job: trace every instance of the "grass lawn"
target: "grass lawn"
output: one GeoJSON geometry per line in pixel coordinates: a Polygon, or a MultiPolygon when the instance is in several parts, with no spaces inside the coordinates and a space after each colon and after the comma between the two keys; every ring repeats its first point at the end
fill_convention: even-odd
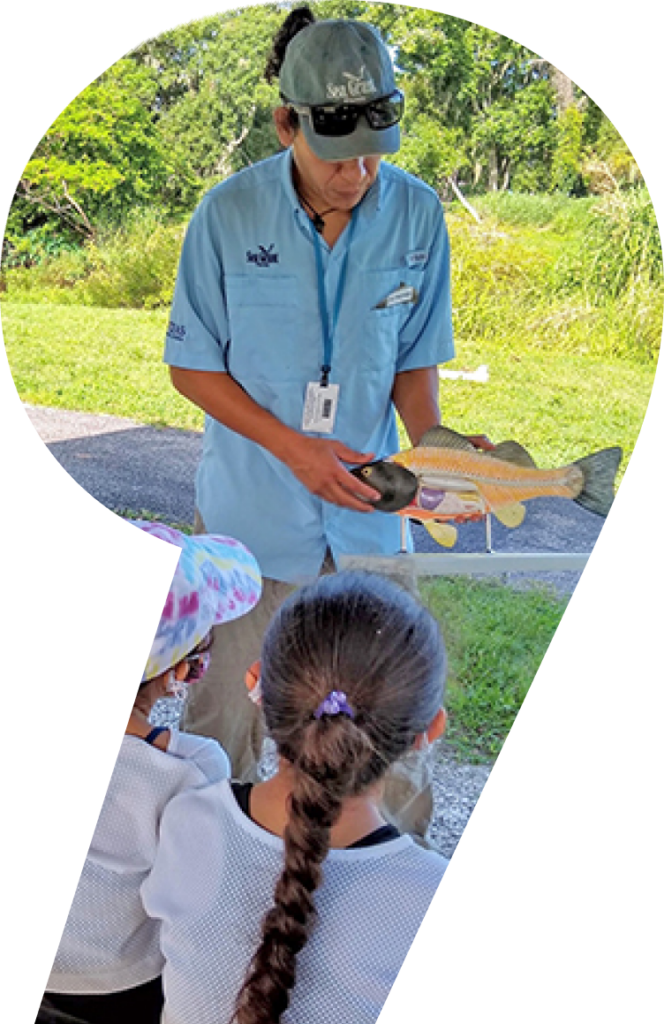
{"type": "MultiPolygon", "coordinates": [[[[494,340],[480,342],[457,338],[458,357],[448,368],[475,368],[484,363],[490,368],[488,384],[443,380],[439,389],[443,421],[461,432],[486,433],[495,441],[513,438],[525,445],[541,467],[559,465],[599,448],[619,443],[625,453],[620,479],[640,430],[654,380],[655,364],[540,349],[528,352],[494,340]]],[[[27,403],[124,416],[151,425],[202,429],[203,415],[174,391],[161,358],[168,313],[164,311],[115,310],[63,305],[14,303],[4,300],[1,305],[2,326],[11,370],[20,396],[27,403]]]]}
{"type": "Polygon", "coordinates": [[[457,754],[465,760],[476,761],[493,760],[498,754],[524,699],[568,603],[543,587],[515,591],[499,582],[452,577],[422,581],[420,588],[423,599],[440,623],[447,648],[449,661],[446,700],[449,719],[445,737],[457,754]]]}
{"type": "Polygon", "coordinates": [[[32,404],[122,416],[151,425],[203,429],[203,414],[176,393],[171,385],[167,368],[162,362],[163,343],[168,319],[167,311],[120,310],[49,304],[21,304],[4,301],[0,306],[2,326],[10,366],[21,400],[32,404]]]}

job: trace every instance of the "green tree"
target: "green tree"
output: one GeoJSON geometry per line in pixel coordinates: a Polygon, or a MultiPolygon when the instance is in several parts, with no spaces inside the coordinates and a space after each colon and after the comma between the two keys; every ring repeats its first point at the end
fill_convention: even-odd
{"type": "Polygon", "coordinates": [[[582,152],[583,116],[576,105],[572,103],[558,116],[558,140],[553,159],[551,181],[551,188],[570,194],[578,187],[582,171],[582,152]]]}
{"type": "Polygon", "coordinates": [[[190,209],[202,191],[241,167],[275,151],[277,144],[272,125],[272,110],[277,94],[261,78],[273,34],[283,19],[284,12],[275,5],[266,5],[204,19],[176,29],[144,44],[129,56],[151,76],[155,93],[154,112],[159,133],[172,159],[174,172],[168,183],[163,197],[170,209],[190,209]]]}
{"type": "MultiPolygon", "coordinates": [[[[121,227],[130,211],[152,206],[167,220],[182,221],[209,187],[228,175],[275,152],[278,146],[271,113],[279,101],[277,86],[266,84],[262,75],[273,37],[293,3],[269,3],[205,18],[179,27],[143,44],[90,85],[60,115],[39,144],[22,177],[9,219],[2,261],[16,262],[94,237],[100,226],[121,227]]],[[[441,191],[549,191],[579,192],[630,187],[640,182],[639,170],[627,146],[601,111],[566,75],[513,40],[457,17],[397,4],[373,4],[355,0],[323,0],[311,5],[317,17],[348,17],[366,20],[379,28],[394,54],[398,83],[407,96],[401,151],[393,160],[441,191]]]]}
{"type": "Polygon", "coordinates": [[[17,193],[17,208],[12,211],[14,230],[20,223],[24,231],[44,225],[70,236],[93,237],[100,219],[117,219],[130,210],[150,203],[169,175],[169,165],[151,113],[152,92],[150,78],[130,60],[121,60],[80,94],[59,116],[40,142],[22,176],[17,193]]]}
{"type": "Polygon", "coordinates": [[[459,165],[459,154],[463,152],[462,132],[458,129],[444,128],[426,116],[420,115],[409,120],[409,130],[404,133],[400,151],[391,158],[393,162],[407,171],[421,177],[440,192],[448,181],[455,180],[459,165]]]}

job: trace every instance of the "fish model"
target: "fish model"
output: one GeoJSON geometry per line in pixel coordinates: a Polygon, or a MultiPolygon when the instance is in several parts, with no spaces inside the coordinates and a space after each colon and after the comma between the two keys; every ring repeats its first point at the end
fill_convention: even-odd
{"type": "Polygon", "coordinates": [[[557,496],[571,499],[584,508],[602,516],[607,516],[614,497],[614,480],[623,455],[620,447],[612,447],[584,457],[564,467],[555,469],[539,469],[526,449],[514,441],[503,441],[490,451],[478,451],[467,438],[446,427],[438,426],[429,430],[415,447],[378,461],[355,468],[352,473],[379,493],[381,498],[371,503],[377,510],[394,513],[421,522],[436,541],[443,546],[452,547],[456,541],[457,531],[451,523],[478,520],[491,513],[506,527],[515,528],[522,524],[525,514],[524,501],[539,497],[557,496]]]}

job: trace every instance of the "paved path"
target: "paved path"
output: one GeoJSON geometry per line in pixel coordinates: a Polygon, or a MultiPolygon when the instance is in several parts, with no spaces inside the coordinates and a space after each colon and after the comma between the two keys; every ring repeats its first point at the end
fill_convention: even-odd
{"type": "MultiPolygon", "coordinates": [[[[59,462],[76,481],[105,506],[115,510],[145,511],[174,523],[192,523],[194,511],[194,479],[202,444],[202,435],[198,432],[146,426],[122,418],[27,406],[26,410],[37,432],[59,462]]],[[[591,552],[604,520],[563,498],[551,498],[528,502],[525,524],[515,530],[509,530],[493,519],[493,550],[511,552],[591,552]]],[[[480,552],[484,550],[484,527],[482,523],[468,523],[460,527],[455,552],[480,552]]],[[[545,581],[563,593],[571,593],[580,575],[575,572],[537,574],[536,578],[545,581]]],[[[441,553],[441,549],[421,527],[414,527],[414,537],[417,551],[441,553]]]]}
{"type": "MultiPolygon", "coordinates": [[[[149,513],[174,523],[192,523],[194,510],[194,477],[201,450],[201,435],[196,432],[146,426],[121,418],[26,406],[27,413],[39,435],[65,470],[95,498],[110,509],[149,513]]],[[[591,552],[603,521],[565,499],[543,499],[529,503],[526,520],[518,530],[510,531],[494,521],[493,546],[496,551],[550,551],[591,552]]],[[[434,780],[436,811],[431,830],[431,842],[447,856],[452,854],[491,770],[489,765],[461,765],[443,745],[434,780]]],[[[460,530],[456,551],[484,551],[484,529],[482,523],[464,525],[460,530]]],[[[578,579],[578,572],[538,575],[562,593],[570,593],[578,579]]],[[[422,528],[415,528],[415,543],[418,551],[442,551],[422,528]]]]}

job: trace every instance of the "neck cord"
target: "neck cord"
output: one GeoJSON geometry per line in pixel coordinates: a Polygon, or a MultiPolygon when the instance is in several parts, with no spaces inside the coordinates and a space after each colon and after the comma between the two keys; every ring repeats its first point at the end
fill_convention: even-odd
{"type": "Polygon", "coordinates": [[[311,219],[314,227],[319,234],[321,234],[325,225],[324,216],[337,209],[333,207],[320,212],[317,211],[308,200],[304,198],[298,190],[296,190],[301,203],[314,215],[311,219]]]}

